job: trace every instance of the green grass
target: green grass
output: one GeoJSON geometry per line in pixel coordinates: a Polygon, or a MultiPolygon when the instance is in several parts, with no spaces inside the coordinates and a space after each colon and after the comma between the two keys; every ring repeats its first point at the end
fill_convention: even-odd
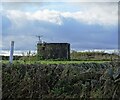
{"type": "MultiPolygon", "coordinates": [[[[109,61],[52,61],[48,60],[34,61],[25,61],[25,62],[22,60],[16,60],[12,62],[14,63],[13,64],[19,63],[24,64],[33,64],[37,63],[44,64],[74,64],[87,63],[98,63],[111,62],[109,61]]],[[[9,61],[5,60],[3,60],[2,63],[9,63],[9,61]]]]}

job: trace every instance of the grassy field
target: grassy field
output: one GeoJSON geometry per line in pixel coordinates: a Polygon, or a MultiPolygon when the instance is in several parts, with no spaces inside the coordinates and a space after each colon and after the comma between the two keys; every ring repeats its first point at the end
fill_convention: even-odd
{"type": "MultiPolygon", "coordinates": [[[[109,61],[52,61],[48,60],[34,61],[26,61],[20,60],[17,60],[13,61],[13,64],[19,63],[22,64],[36,64],[34,63],[41,64],[74,64],[87,63],[98,63],[111,62],[109,61]]],[[[9,63],[9,61],[7,60],[3,60],[2,63],[9,63]]]]}

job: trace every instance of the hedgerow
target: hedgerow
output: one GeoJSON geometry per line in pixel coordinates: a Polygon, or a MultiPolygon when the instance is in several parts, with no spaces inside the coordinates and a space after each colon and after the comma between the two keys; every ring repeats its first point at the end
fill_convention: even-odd
{"type": "Polygon", "coordinates": [[[119,98],[120,92],[120,66],[119,68],[120,63],[112,62],[104,63],[91,63],[71,64],[21,64],[2,64],[2,98],[5,99],[14,98],[12,99],[21,98],[27,98],[32,99],[36,98],[39,99],[58,98],[65,99],[74,98],[78,99],[83,98],[107,98],[111,99],[115,98],[119,98]]]}

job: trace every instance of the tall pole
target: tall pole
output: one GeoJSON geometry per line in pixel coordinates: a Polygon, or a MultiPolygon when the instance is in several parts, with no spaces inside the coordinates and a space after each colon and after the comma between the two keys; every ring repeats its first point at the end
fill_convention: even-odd
{"type": "Polygon", "coordinates": [[[14,48],[14,41],[11,41],[10,53],[9,62],[12,63],[13,62],[13,58],[14,48]]]}

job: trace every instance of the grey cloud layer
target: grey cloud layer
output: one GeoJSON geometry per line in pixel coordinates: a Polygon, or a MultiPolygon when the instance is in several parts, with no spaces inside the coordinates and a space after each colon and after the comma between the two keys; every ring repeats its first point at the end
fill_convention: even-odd
{"type": "Polygon", "coordinates": [[[99,5],[99,7],[97,6],[95,6],[93,7],[88,10],[73,12],[62,12],[53,10],[49,10],[47,9],[41,10],[34,12],[24,12],[17,10],[7,10],[5,14],[6,14],[6,15],[14,24],[19,22],[20,24],[18,25],[23,24],[24,21],[27,20],[32,21],[30,20],[46,21],[60,25],[63,24],[62,19],[62,17],[67,18],[71,18],[84,23],[88,24],[92,24],[109,25],[117,25],[118,20],[117,17],[117,12],[118,14],[117,8],[113,6],[113,8],[112,5],[110,10],[107,6],[105,9],[105,7],[101,9],[99,5]],[[112,9],[114,9],[112,8],[116,9],[116,10],[111,10],[112,9]]]}
{"type": "Polygon", "coordinates": [[[25,0],[27,1],[21,0],[2,0],[2,2],[119,2],[119,0],[25,0]]]}
{"type": "Polygon", "coordinates": [[[18,49],[35,49],[35,46],[37,39],[35,35],[43,34],[44,35],[43,40],[47,41],[48,42],[67,42],[71,43],[72,48],[76,49],[80,49],[80,48],[84,49],[99,48],[117,48],[117,41],[118,35],[117,30],[117,20],[118,22],[117,15],[118,10],[116,4],[109,4],[99,5],[99,3],[95,5],[96,4],[90,5],[88,4],[89,8],[82,11],[73,12],[69,12],[53,10],[46,9],[42,10],[38,10],[34,12],[29,12],[23,11],[16,9],[9,10],[9,8],[3,10],[2,17],[3,15],[2,21],[3,19],[2,27],[3,31],[2,36],[3,34],[3,49],[9,49],[9,42],[12,40],[16,41],[15,42],[15,48],[18,49]]]}

